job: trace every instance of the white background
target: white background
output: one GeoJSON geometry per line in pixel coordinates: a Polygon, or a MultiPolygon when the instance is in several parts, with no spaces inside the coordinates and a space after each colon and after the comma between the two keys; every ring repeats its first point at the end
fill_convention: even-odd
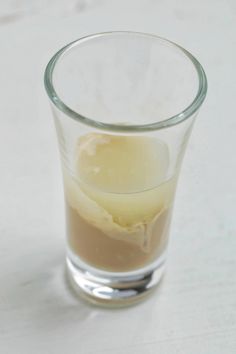
{"type": "Polygon", "coordinates": [[[235,106],[236,84],[235,74],[236,52],[236,0],[109,0],[45,1],[27,0],[17,1],[1,0],[0,5],[0,251],[0,354],[102,353],[123,354],[235,354],[236,350],[236,220],[235,212],[236,128],[235,106]],[[107,30],[134,30],[155,33],[175,41],[189,50],[199,59],[206,71],[209,82],[208,97],[197,119],[185,159],[177,195],[169,253],[168,271],[162,285],[152,297],[138,306],[120,310],[107,310],[90,306],[75,297],[68,287],[64,277],[64,219],[62,186],[56,139],[51,114],[43,86],[43,70],[51,55],[63,45],[84,35],[107,30]]]}

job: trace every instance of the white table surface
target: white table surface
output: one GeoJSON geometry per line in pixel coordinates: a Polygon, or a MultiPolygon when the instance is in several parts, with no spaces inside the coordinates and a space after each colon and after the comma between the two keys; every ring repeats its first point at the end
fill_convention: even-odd
{"type": "Polygon", "coordinates": [[[236,128],[235,105],[236,83],[235,74],[236,52],[236,0],[164,0],[124,0],[36,1],[28,0],[16,1],[4,0],[0,5],[0,168],[0,354],[104,353],[121,354],[236,354],[236,231],[235,201],[236,191],[236,128]],[[134,30],[155,33],[177,42],[195,54],[206,69],[209,82],[208,98],[198,117],[185,159],[178,190],[169,251],[168,270],[163,284],[151,298],[137,306],[120,310],[107,310],[91,306],[78,299],[69,289],[64,279],[64,218],[62,188],[56,138],[50,110],[43,86],[43,70],[50,56],[64,44],[84,35],[107,30],[134,30]]]}

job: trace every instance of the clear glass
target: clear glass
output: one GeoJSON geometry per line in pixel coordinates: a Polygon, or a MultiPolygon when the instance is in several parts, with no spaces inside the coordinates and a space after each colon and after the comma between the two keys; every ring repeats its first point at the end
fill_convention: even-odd
{"type": "Polygon", "coordinates": [[[126,305],[140,300],[156,287],[164,272],[171,219],[176,186],[184,153],[195,117],[206,95],[207,85],[205,73],[198,61],[188,52],[179,46],[165,39],[152,35],[130,32],[110,32],[89,36],[78,40],[66,46],[53,56],[45,70],[45,87],[51,101],[59,143],[64,181],[67,234],[67,263],[68,273],[74,287],[79,294],[94,302],[109,305],[126,305]]]}

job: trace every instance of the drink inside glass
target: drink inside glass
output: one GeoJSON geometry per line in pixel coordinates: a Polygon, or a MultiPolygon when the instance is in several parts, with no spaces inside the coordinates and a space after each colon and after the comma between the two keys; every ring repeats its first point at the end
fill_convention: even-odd
{"type": "Polygon", "coordinates": [[[167,174],[168,168],[168,148],[164,143],[156,139],[139,136],[114,136],[106,134],[90,133],[79,138],[75,155],[75,176],[70,175],[68,171],[64,170],[67,223],[67,232],[70,251],[83,261],[94,267],[107,271],[118,272],[131,271],[144,267],[153,262],[164,252],[167,244],[171,213],[175,188],[176,176],[168,178],[167,174]]]}
{"type": "Polygon", "coordinates": [[[52,103],[61,156],[64,182],[67,240],[67,261],[68,273],[74,287],[78,293],[92,301],[112,305],[124,305],[138,301],[155,288],[163,275],[175,192],[183,156],[196,115],[206,95],[207,85],[205,74],[199,62],[188,52],[172,42],[152,35],[130,32],[112,32],[90,36],[76,41],[64,47],[50,60],[45,73],[45,86],[52,103]]]}

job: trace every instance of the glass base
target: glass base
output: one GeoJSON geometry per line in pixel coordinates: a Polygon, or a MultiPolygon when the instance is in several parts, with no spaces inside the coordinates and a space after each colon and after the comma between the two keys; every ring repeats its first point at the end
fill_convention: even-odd
{"type": "Polygon", "coordinates": [[[67,259],[67,267],[69,279],[72,286],[79,295],[91,302],[99,305],[111,307],[120,307],[134,304],[142,300],[152,292],[158,285],[164,273],[165,263],[165,257],[163,256],[150,266],[135,271],[122,273],[117,273],[102,271],[89,266],[76,258],[76,263],[70,255],[67,259]]]}

